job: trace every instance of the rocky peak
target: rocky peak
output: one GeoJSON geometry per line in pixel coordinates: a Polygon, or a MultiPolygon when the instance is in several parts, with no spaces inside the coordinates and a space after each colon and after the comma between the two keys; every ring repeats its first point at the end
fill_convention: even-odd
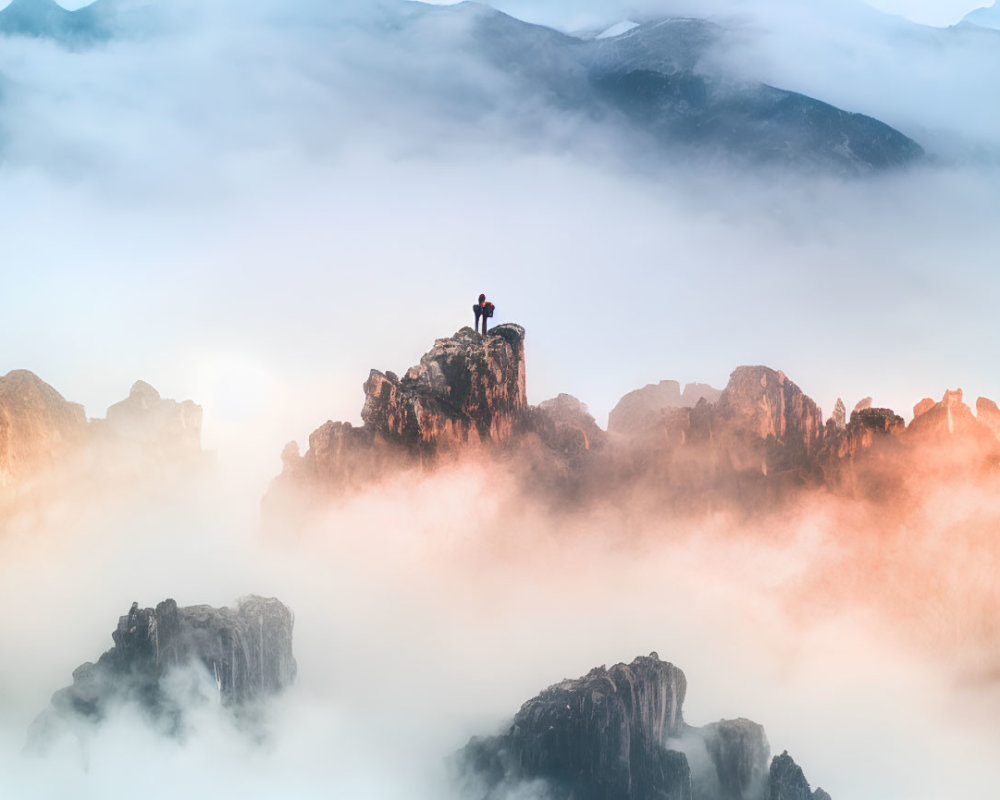
{"type": "Polygon", "coordinates": [[[535,408],[531,426],[547,445],[564,454],[575,454],[601,448],[605,444],[606,434],[596,423],[585,404],[569,394],[561,393],[557,397],[542,402],[535,408]]]}
{"type": "Polygon", "coordinates": [[[998,439],[1000,439],[1000,409],[995,401],[989,399],[984,397],[979,397],[976,402],[976,417],[979,422],[989,428],[998,439]]]}
{"type": "Polygon", "coordinates": [[[668,409],[693,407],[703,398],[710,403],[716,403],[722,392],[706,384],[694,383],[687,383],[682,394],[678,381],[664,380],[656,384],[651,384],[631,392],[623,396],[609,414],[608,423],[608,431],[628,435],[642,434],[662,421],[668,409]]]}
{"type": "Polygon", "coordinates": [[[280,501],[305,494],[335,494],[365,485],[397,470],[419,464],[432,465],[440,455],[481,447],[504,448],[514,443],[517,434],[527,429],[530,415],[526,397],[524,329],[516,324],[500,324],[483,336],[467,326],[453,336],[436,340],[433,347],[400,378],[395,372],[372,370],[364,386],[363,425],[329,421],[310,434],[308,452],[298,457],[297,447],[287,446],[282,454],[283,472],[272,486],[265,504],[285,512],[288,505],[280,501]]]}
{"type": "Polygon", "coordinates": [[[946,390],[940,402],[927,406],[926,400],[914,408],[914,418],[908,429],[908,434],[912,437],[930,437],[934,438],[958,434],[976,437],[986,436],[993,437],[992,431],[977,421],[971,409],[963,401],[963,393],[961,389],[946,390]],[[921,409],[921,414],[917,414],[917,409],[921,409]]]}
{"type": "Polygon", "coordinates": [[[738,469],[760,469],[767,474],[801,467],[816,449],[823,429],[821,413],[817,405],[781,372],[762,366],[746,366],[735,369],[716,407],[715,431],[725,442],[734,466],[738,469]]]}
{"type": "Polygon", "coordinates": [[[915,419],[933,408],[936,404],[932,398],[926,397],[913,406],[913,418],[915,419]]]}
{"type": "Polygon", "coordinates": [[[0,379],[0,487],[8,485],[18,477],[27,477],[60,461],[89,437],[90,433],[83,406],[66,401],[58,391],[27,370],[13,370],[0,379]]]}
{"type": "Polygon", "coordinates": [[[691,800],[689,768],[684,754],[665,748],[666,738],[682,730],[681,708],[686,684],[682,671],[660,660],[655,653],[626,664],[596,668],[581,678],[564,680],[524,704],[507,732],[499,737],[472,740],[459,756],[459,763],[480,787],[482,799],[497,800],[522,781],[547,780],[555,798],[643,800],[654,797],[675,800],[691,800]]]}
{"type": "Polygon", "coordinates": [[[769,776],[769,789],[768,800],[830,800],[830,796],[820,788],[811,791],[810,786],[801,769],[785,750],[781,755],[775,757],[771,764],[769,776]]]}
{"type": "Polygon", "coordinates": [[[131,447],[140,447],[149,453],[176,456],[201,454],[201,436],[202,408],[190,400],[181,402],[162,398],[157,390],[147,383],[139,379],[131,388],[128,398],[109,407],[103,424],[98,422],[104,435],[113,443],[125,443],[131,447]]]}
{"type": "Polygon", "coordinates": [[[127,399],[110,407],[106,419],[87,420],[83,406],[68,401],[55,389],[27,370],[15,370],[0,378],[0,489],[11,489],[4,493],[1,515],[14,508],[29,494],[64,486],[68,479],[105,477],[126,460],[130,470],[138,463],[152,463],[200,454],[201,408],[189,400],[182,403],[160,397],[155,389],[143,381],[134,383],[127,399]]]}
{"type": "Polygon", "coordinates": [[[168,716],[174,728],[182,724],[183,709],[174,707],[162,682],[172,669],[192,665],[205,671],[217,690],[222,705],[237,706],[263,698],[290,685],[297,671],[292,649],[293,613],[277,599],[250,596],[240,599],[234,608],[215,608],[205,605],[180,608],[174,600],[168,598],[153,608],[141,608],[135,601],[111,634],[115,646],[103,654],[96,663],[87,662],[73,671],[73,684],[52,696],[52,707],[35,721],[28,739],[33,748],[44,749],[62,730],[78,721],[100,721],[116,703],[134,702],[153,717],[168,716]]]}
{"type": "Polygon", "coordinates": [[[831,417],[827,424],[832,424],[835,429],[842,430],[846,427],[846,408],[842,398],[838,397],[835,404],[831,417]]]}
{"type": "MultiPolygon", "coordinates": [[[[747,719],[724,720],[699,728],[686,725],[681,712],[687,685],[683,671],[652,653],[626,664],[595,668],[581,678],[567,679],[545,690],[522,706],[507,729],[498,736],[472,739],[456,758],[469,798],[492,800],[519,795],[525,783],[543,781],[548,796],[563,800],[768,800],[773,765],[768,771],[769,748],[763,727],[747,719]]],[[[778,788],[785,786],[781,762],[778,772],[778,788]]],[[[779,795],[781,800],[793,800],[793,795],[779,795]]]]}
{"type": "Polygon", "coordinates": [[[524,357],[524,329],[512,323],[496,326],[484,337],[467,326],[450,338],[438,339],[429,351],[399,379],[394,373],[372,370],[364,386],[365,401],[361,416],[366,426],[385,441],[416,451],[431,453],[471,442],[487,442],[498,445],[509,442],[527,410],[524,357]]]}

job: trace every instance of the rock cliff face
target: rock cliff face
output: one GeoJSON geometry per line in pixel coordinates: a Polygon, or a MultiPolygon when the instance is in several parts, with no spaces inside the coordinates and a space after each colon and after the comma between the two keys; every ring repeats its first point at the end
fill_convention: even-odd
{"type": "Polygon", "coordinates": [[[815,403],[781,372],[763,366],[741,367],[734,371],[716,406],[712,428],[715,439],[723,444],[733,467],[738,470],[758,470],[766,474],[805,467],[817,449],[823,428],[820,410],[815,403]]]}
{"type": "Polygon", "coordinates": [[[524,704],[505,733],[493,737],[473,739],[457,756],[458,770],[470,797],[497,800],[526,782],[543,780],[551,797],[566,800],[768,800],[771,786],[768,768],[769,747],[762,727],[746,719],[725,720],[699,729],[683,722],[682,708],[687,685],[683,672],[654,653],[627,664],[596,668],[583,677],[558,683],[524,704]],[[707,752],[707,768],[693,769],[685,752],[707,752]]]}
{"type": "Polygon", "coordinates": [[[820,788],[812,791],[801,769],[785,750],[781,755],[774,758],[770,767],[768,800],[830,800],[830,796],[820,788]]]}
{"type": "Polygon", "coordinates": [[[525,382],[524,329],[514,324],[501,324],[489,331],[485,338],[467,326],[449,338],[442,339],[400,378],[395,373],[372,370],[364,386],[363,426],[359,428],[348,423],[328,421],[310,435],[308,451],[301,457],[294,442],[287,446],[283,455],[284,470],[272,488],[271,499],[303,489],[326,495],[360,487],[395,470],[420,464],[430,465],[444,455],[482,447],[507,448],[527,429],[529,417],[525,382]]]}
{"type": "Polygon", "coordinates": [[[554,398],[543,402],[533,409],[530,427],[548,446],[565,455],[586,453],[599,450],[606,445],[607,436],[587,410],[587,406],[573,396],[566,394],[561,394],[554,398]]]}
{"type": "Polygon", "coordinates": [[[962,391],[948,391],[940,402],[921,401],[909,426],[890,409],[872,407],[871,397],[859,401],[847,422],[842,400],[824,426],[820,407],[783,373],[765,366],[738,367],[721,393],[701,384],[689,384],[682,393],[678,383],[666,380],[625,395],[610,415],[608,433],[601,430],[582,402],[565,394],[529,408],[525,393],[524,330],[517,325],[501,325],[484,338],[467,328],[448,339],[442,339],[402,378],[374,370],[365,384],[364,426],[327,422],[312,434],[304,457],[293,443],[285,448],[283,469],[266,501],[328,495],[363,487],[399,469],[432,467],[445,455],[456,457],[490,447],[491,461],[512,472],[527,490],[572,507],[601,499],[648,504],[692,514],[723,507],[737,510],[771,509],[803,490],[821,490],[885,500],[904,491],[909,478],[936,469],[943,481],[957,475],[985,476],[1000,469],[1000,412],[992,401],[979,398],[975,414],[962,400],[962,391]]]}
{"type": "Polygon", "coordinates": [[[99,420],[94,421],[109,441],[143,449],[149,453],[175,457],[199,455],[201,451],[201,437],[202,408],[190,400],[182,402],[161,398],[159,392],[144,381],[137,381],[131,388],[128,398],[108,408],[105,422],[101,426],[99,420]]]}
{"type": "Polygon", "coordinates": [[[696,797],[712,798],[717,797],[726,800],[746,800],[763,796],[767,784],[770,749],[763,726],[747,719],[741,718],[732,720],[724,720],[695,729],[699,737],[704,740],[710,757],[718,787],[715,792],[707,791],[697,792],[696,797]]]}
{"type": "Polygon", "coordinates": [[[463,328],[450,338],[437,340],[431,350],[400,379],[393,373],[373,370],[363,387],[366,397],[361,417],[366,426],[380,439],[410,452],[431,455],[439,451],[482,442],[501,445],[511,441],[527,411],[524,353],[524,329],[516,325],[502,324],[482,336],[470,328],[463,328]]]}
{"type": "Polygon", "coordinates": [[[126,460],[132,470],[139,464],[149,465],[199,456],[202,408],[190,401],[181,402],[161,398],[154,388],[141,381],[134,385],[127,399],[110,407],[106,419],[87,420],[82,406],[65,400],[59,392],[29,371],[17,369],[0,378],[0,506],[16,505],[13,498],[43,488],[47,482],[60,485],[81,475],[91,482],[114,472],[120,461],[126,460]]]}
{"type": "Polygon", "coordinates": [[[27,370],[14,370],[0,378],[0,487],[8,486],[19,478],[27,478],[58,463],[89,439],[91,433],[82,406],[65,400],[57,391],[27,370]]]}
{"type": "Polygon", "coordinates": [[[276,599],[251,596],[241,599],[234,608],[215,608],[203,605],[179,608],[173,599],[164,600],[154,608],[140,608],[136,602],[120,620],[112,634],[114,647],[103,654],[96,663],[87,662],[73,671],[73,684],[53,695],[51,709],[41,715],[32,728],[28,744],[43,749],[69,720],[100,721],[116,704],[134,702],[154,717],[167,716],[174,726],[182,724],[183,708],[177,708],[163,684],[172,669],[195,664],[205,670],[217,690],[220,703],[235,707],[264,698],[290,685],[296,676],[296,663],[292,652],[293,613],[276,599]]]}
{"type": "Polygon", "coordinates": [[[651,384],[626,394],[609,414],[608,423],[608,432],[629,435],[641,434],[653,428],[667,416],[669,409],[694,407],[703,398],[710,403],[718,402],[722,392],[705,384],[690,383],[685,386],[682,394],[678,381],[665,380],[655,384],[651,384]]]}

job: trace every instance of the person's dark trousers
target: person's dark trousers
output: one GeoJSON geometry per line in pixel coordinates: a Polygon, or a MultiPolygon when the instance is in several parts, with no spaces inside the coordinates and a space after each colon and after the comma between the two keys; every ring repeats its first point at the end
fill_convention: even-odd
{"type": "MultiPolygon", "coordinates": [[[[473,309],[475,318],[475,322],[474,327],[478,333],[479,330],[480,318],[482,314],[482,308],[478,304],[474,304],[473,309]]],[[[485,327],[485,316],[483,320],[485,327]]]]}

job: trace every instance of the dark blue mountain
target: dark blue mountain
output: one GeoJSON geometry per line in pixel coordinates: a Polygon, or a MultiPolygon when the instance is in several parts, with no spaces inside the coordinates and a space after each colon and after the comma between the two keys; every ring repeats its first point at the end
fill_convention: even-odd
{"type": "MultiPolygon", "coordinates": [[[[503,72],[532,107],[550,107],[574,113],[632,136],[636,145],[648,145],[677,157],[705,156],[746,165],[784,166],[857,175],[910,164],[924,155],[920,146],[902,133],[873,118],[840,109],[813,97],[746,80],[716,66],[731,34],[724,26],[700,19],[662,19],[648,21],[620,35],[601,39],[583,39],[513,18],[490,7],[471,2],[442,6],[399,0],[372,0],[368,5],[323,8],[296,0],[287,0],[274,14],[325,30],[347,24],[388,45],[414,34],[430,38],[436,47],[503,72]]],[[[0,33],[53,38],[75,49],[117,37],[155,35],[157,14],[167,0],[130,3],[119,0],[100,0],[77,11],[67,11],[51,0],[16,0],[0,13],[0,33]]],[[[495,88],[486,83],[470,83],[440,106],[445,91],[427,84],[429,114],[443,108],[457,117],[469,117],[493,106],[495,88]]],[[[423,66],[403,59],[400,69],[419,73],[423,66]]]]}
{"type": "Polygon", "coordinates": [[[605,39],[583,40],[523,22],[475,3],[444,7],[436,13],[467,14],[474,18],[471,28],[479,52],[495,64],[524,79],[526,89],[544,92],[556,106],[584,109],[604,119],[623,121],[626,126],[675,152],[724,157],[745,164],[783,165],[856,174],[902,166],[923,157],[923,149],[906,135],[871,117],[843,110],[814,98],[725,74],[712,66],[715,49],[725,47],[728,31],[716,23],[695,19],[669,19],[649,21],[621,35],[605,39]]]}
{"type": "Polygon", "coordinates": [[[65,9],[52,0],[13,0],[0,14],[0,34],[56,39],[70,45],[96,42],[106,40],[111,37],[108,9],[100,2],[74,11],[65,9]]]}

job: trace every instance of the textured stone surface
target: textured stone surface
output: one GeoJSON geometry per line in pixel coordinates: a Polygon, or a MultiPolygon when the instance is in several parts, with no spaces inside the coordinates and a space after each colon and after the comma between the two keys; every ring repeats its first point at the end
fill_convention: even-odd
{"type": "Polygon", "coordinates": [[[920,416],[933,408],[936,404],[934,400],[928,397],[929,398],[924,398],[913,407],[913,415],[914,419],[920,416]]]}
{"type": "Polygon", "coordinates": [[[773,759],[769,774],[769,791],[767,795],[768,800],[830,800],[829,795],[820,788],[813,792],[801,769],[786,751],[773,759]]]}
{"type": "Polygon", "coordinates": [[[128,398],[108,408],[102,431],[110,441],[144,449],[149,453],[173,456],[193,456],[201,453],[201,438],[202,408],[190,400],[182,402],[161,398],[158,391],[143,381],[137,381],[131,388],[128,398]]]}
{"type": "Polygon", "coordinates": [[[969,406],[963,402],[963,393],[961,389],[945,391],[941,401],[928,407],[925,401],[920,404],[924,406],[921,414],[916,414],[906,432],[912,437],[929,437],[968,436],[974,438],[994,437],[992,429],[978,421],[969,406]]]}
{"type": "Polygon", "coordinates": [[[991,430],[995,436],[1000,437],[1000,409],[995,401],[983,397],[979,397],[976,402],[976,414],[977,420],[991,430]]]}
{"type": "MultiPolygon", "coordinates": [[[[310,435],[308,451],[299,458],[294,443],[283,452],[283,473],[274,483],[264,506],[283,505],[282,500],[303,490],[323,495],[361,487],[402,468],[436,463],[438,456],[485,447],[502,449],[513,444],[518,433],[524,433],[530,421],[526,397],[524,331],[519,325],[503,324],[491,329],[485,337],[468,327],[460,329],[453,337],[438,339],[417,365],[408,369],[401,379],[395,373],[372,370],[364,386],[363,426],[359,428],[348,423],[328,421],[310,435]]],[[[552,407],[561,424],[568,417],[552,407]]]]}
{"type": "MultiPolygon", "coordinates": [[[[529,408],[525,400],[524,330],[509,324],[494,329],[485,340],[469,328],[440,341],[402,378],[373,370],[367,384],[363,427],[329,421],[312,434],[308,451],[300,457],[294,444],[282,454],[284,469],[267,500],[300,499],[302,491],[324,496],[363,487],[400,469],[432,467],[445,452],[457,457],[489,447],[488,459],[506,469],[530,492],[566,509],[604,498],[693,514],[722,508],[744,512],[771,511],[804,491],[823,490],[883,500],[906,489],[908,476],[936,473],[936,479],[989,475],[1000,468],[1000,411],[988,401],[977,402],[978,420],[956,391],[947,392],[940,403],[922,403],[910,427],[891,409],[873,408],[869,397],[859,403],[847,422],[842,400],[824,426],[818,405],[782,372],[763,365],[738,367],[714,403],[707,398],[709,386],[689,385],[682,394],[678,383],[667,380],[624,396],[610,416],[610,432],[603,432],[580,401],[566,394],[529,408]],[[683,405],[698,396],[694,406],[683,405]]],[[[274,502],[275,519],[285,520],[290,503],[274,502]]]]}
{"type": "Polygon", "coordinates": [[[668,409],[693,407],[704,397],[708,403],[716,403],[721,395],[721,391],[704,384],[687,383],[682,394],[678,381],[665,380],[630,392],[621,398],[609,415],[608,422],[608,432],[630,435],[642,434],[662,421],[668,409]]]}
{"type": "Polygon", "coordinates": [[[761,470],[765,474],[803,467],[808,459],[817,449],[823,426],[819,407],[781,372],[762,366],[735,369],[716,407],[715,436],[726,447],[733,467],[739,469],[761,470]]]}
{"type": "Polygon", "coordinates": [[[577,454],[603,447],[606,442],[606,434],[597,424],[584,403],[569,394],[560,394],[555,398],[544,401],[537,406],[534,411],[531,427],[547,445],[566,455],[577,454]]]}
{"type": "Polygon", "coordinates": [[[28,370],[14,370],[0,378],[0,487],[8,486],[18,479],[26,479],[60,462],[90,438],[91,432],[81,405],[67,401],[53,388],[28,370]]]}
{"type": "Polygon", "coordinates": [[[581,678],[564,680],[523,704],[509,727],[498,736],[473,739],[457,756],[458,771],[470,799],[494,800],[517,795],[520,785],[543,780],[550,797],[567,800],[764,800],[769,797],[768,743],[762,727],[747,719],[725,720],[699,728],[685,724],[682,709],[687,683],[683,672],[654,653],[625,664],[596,668],[581,678]],[[693,770],[685,750],[695,756],[696,749],[707,754],[707,770],[693,770]]]}
{"type": "Polygon", "coordinates": [[[842,440],[846,446],[838,453],[841,457],[857,455],[861,451],[871,447],[879,436],[896,435],[902,433],[905,428],[905,421],[890,409],[868,407],[858,411],[852,412],[851,418],[842,440]]]}
{"type": "Polygon", "coordinates": [[[184,710],[173,706],[163,683],[172,669],[194,664],[206,670],[223,705],[238,706],[261,699],[290,685],[297,671],[292,649],[293,616],[290,610],[276,599],[248,596],[238,601],[235,608],[215,608],[205,605],[180,608],[171,598],[152,608],[140,608],[136,602],[121,618],[112,634],[114,647],[103,654],[96,663],[87,662],[73,671],[73,684],[52,696],[52,709],[42,714],[33,726],[29,741],[33,746],[43,748],[64,723],[74,718],[99,722],[117,703],[134,702],[153,716],[171,716],[177,726],[184,710]]]}
{"type": "Polygon", "coordinates": [[[697,730],[705,742],[718,778],[719,796],[724,800],[746,800],[762,797],[767,781],[770,749],[763,726],[747,719],[741,718],[732,720],[724,720],[704,726],[697,730]]]}
{"type": "Polygon", "coordinates": [[[582,678],[562,681],[522,705],[509,730],[498,738],[473,740],[459,757],[464,765],[484,779],[482,798],[501,798],[508,787],[524,780],[543,779],[549,783],[553,797],[581,800],[640,800],[651,799],[690,800],[690,773],[685,755],[665,748],[666,738],[680,734],[684,727],[681,711],[687,680],[679,669],[653,655],[608,668],[596,668],[582,678]]]}
{"type": "Polygon", "coordinates": [[[829,421],[836,429],[841,430],[845,428],[847,423],[846,418],[846,408],[842,398],[838,397],[829,421]]]}
{"type": "Polygon", "coordinates": [[[361,416],[366,426],[387,442],[401,445],[412,451],[431,454],[473,442],[509,443],[527,410],[524,355],[524,329],[517,325],[502,324],[482,336],[470,328],[462,328],[453,337],[437,340],[431,350],[399,380],[394,374],[373,370],[364,386],[366,398],[361,416]]]}
{"type": "Polygon", "coordinates": [[[60,393],[28,370],[15,370],[0,378],[0,490],[6,490],[4,499],[37,490],[48,482],[60,486],[80,476],[92,482],[100,476],[108,477],[124,459],[132,469],[138,464],[152,464],[200,454],[201,408],[189,400],[182,403],[161,398],[154,388],[140,381],[133,386],[129,398],[109,408],[107,419],[87,420],[82,405],[65,400],[60,393]]]}

